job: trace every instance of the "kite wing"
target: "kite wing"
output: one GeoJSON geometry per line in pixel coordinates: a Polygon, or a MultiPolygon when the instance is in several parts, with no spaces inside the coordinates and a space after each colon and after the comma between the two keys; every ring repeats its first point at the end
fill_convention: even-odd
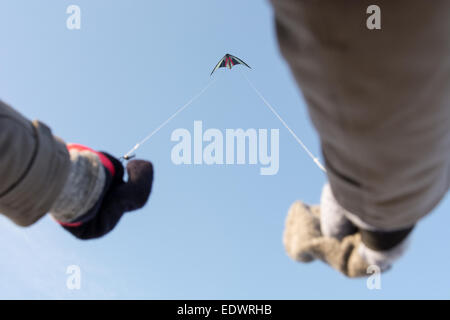
{"type": "Polygon", "coordinates": [[[251,69],[251,67],[242,60],[234,56],[230,55],[231,60],[233,63],[234,64],[242,64],[251,69]]]}
{"type": "Polygon", "coordinates": [[[225,67],[225,57],[221,59],[218,63],[213,70],[210,75],[211,75],[218,69],[222,67],[225,67]]]}
{"type": "Polygon", "coordinates": [[[210,75],[211,75],[218,69],[222,67],[227,67],[230,69],[234,66],[240,64],[244,65],[249,68],[251,69],[251,67],[242,60],[230,54],[226,54],[217,64],[213,70],[210,75]]]}

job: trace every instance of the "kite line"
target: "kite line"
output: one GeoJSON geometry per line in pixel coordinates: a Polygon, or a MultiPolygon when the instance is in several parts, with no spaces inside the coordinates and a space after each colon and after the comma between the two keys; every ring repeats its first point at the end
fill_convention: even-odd
{"type": "MultiPolygon", "coordinates": [[[[201,96],[205,93],[216,80],[217,79],[213,79],[197,94],[194,96],[185,104],[177,110],[172,115],[132,148],[127,153],[120,158],[124,160],[130,160],[135,156],[135,152],[154,135],[164,127],[172,120],[201,96]]],[[[258,90],[244,72],[242,74],[249,85],[257,95],[269,109],[278,119],[293,137],[296,141],[304,150],[317,166],[320,169],[324,172],[326,172],[325,168],[321,163],[318,157],[315,157],[313,153],[309,150],[303,142],[276,111],[272,105],[268,102],[259,90],[258,90]]],[[[245,62],[236,57],[229,54],[226,54],[218,63],[211,73],[211,75],[219,68],[226,67],[230,69],[235,65],[240,64],[244,65],[250,68],[245,62]]]]}
{"type": "Polygon", "coordinates": [[[325,167],[321,164],[320,160],[316,157],[314,155],[306,146],[302,141],[288,125],[283,119],[275,110],[271,105],[265,98],[261,93],[253,84],[250,80],[245,73],[242,73],[244,77],[250,86],[269,109],[279,120],[290,133],[297,142],[304,150],[308,155],[321,170],[326,173],[326,171],[325,167]]]}
{"type": "Polygon", "coordinates": [[[125,160],[129,160],[133,158],[134,156],[134,152],[138,149],[145,143],[154,135],[159,131],[165,126],[179,114],[189,106],[196,100],[205,93],[216,80],[217,79],[214,79],[208,83],[201,91],[194,96],[185,104],[181,107],[173,114],[166,120],[162,123],[155,129],[143,139],[139,142],[131,149],[124,155],[121,157],[125,160]]]}

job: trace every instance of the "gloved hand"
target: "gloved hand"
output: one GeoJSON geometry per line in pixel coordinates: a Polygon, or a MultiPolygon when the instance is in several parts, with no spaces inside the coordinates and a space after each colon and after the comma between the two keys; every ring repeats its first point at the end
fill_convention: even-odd
{"type": "Polygon", "coordinates": [[[97,152],[84,146],[75,144],[67,144],[71,159],[71,169],[64,188],[50,211],[52,216],[68,231],[80,239],[88,239],[99,238],[112,230],[125,212],[132,211],[143,207],[147,201],[151,191],[153,176],[153,168],[151,162],[140,160],[133,160],[127,163],[128,182],[123,181],[124,169],[120,161],[105,152],[97,152]]]}
{"type": "Polygon", "coordinates": [[[389,269],[394,261],[404,254],[408,244],[408,236],[413,227],[402,230],[385,232],[375,230],[362,222],[357,222],[350,220],[353,215],[340,206],[332,195],[330,186],[326,185],[322,191],[321,206],[309,206],[299,201],[295,202],[290,209],[287,217],[283,240],[287,254],[293,259],[302,262],[310,262],[316,259],[322,260],[348,277],[358,277],[371,275],[368,271],[369,265],[377,265],[382,272],[389,269]]]}

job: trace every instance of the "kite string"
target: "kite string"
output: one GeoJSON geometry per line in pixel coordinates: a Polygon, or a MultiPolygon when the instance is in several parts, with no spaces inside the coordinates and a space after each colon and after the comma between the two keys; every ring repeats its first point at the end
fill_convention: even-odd
{"type": "Polygon", "coordinates": [[[314,155],[306,146],[302,141],[288,125],[282,118],[275,110],[271,105],[264,97],[261,93],[253,84],[250,80],[245,73],[242,73],[244,77],[250,86],[260,98],[269,109],[279,120],[290,133],[297,142],[304,150],[314,162],[322,171],[326,173],[326,171],[325,167],[321,164],[320,160],[316,157],[314,155]]]}
{"type": "Polygon", "coordinates": [[[202,95],[206,92],[206,90],[217,80],[215,79],[214,79],[208,83],[201,91],[190,99],[186,104],[181,107],[173,114],[166,120],[162,123],[148,135],[143,139],[139,142],[123,156],[123,159],[129,159],[136,150],[138,149],[145,143],[154,135],[159,131],[173,119],[185,109],[189,106],[202,95]]]}

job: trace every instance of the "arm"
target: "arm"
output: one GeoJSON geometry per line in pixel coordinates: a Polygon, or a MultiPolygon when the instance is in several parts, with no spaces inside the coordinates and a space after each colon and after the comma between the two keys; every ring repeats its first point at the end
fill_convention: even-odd
{"type": "Polygon", "coordinates": [[[409,233],[419,220],[431,212],[449,190],[450,182],[450,110],[448,106],[450,87],[450,48],[448,44],[450,25],[450,2],[442,0],[435,1],[432,6],[422,1],[391,1],[381,0],[376,3],[382,9],[382,30],[368,30],[365,25],[367,7],[373,3],[363,0],[355,1],[350,4],[340,1],[272,0],[275,11],[276,27],[280,49],[304,95],[313,122],[319,134],[330,186],[324,189],[320,207],[309,207],[299,203],[294,204],[289,211],[284,240],[289,256],[297,260],[322,259],[348,276],[366,275],[366,264],[380,264],[385,270],[405,251],[409,233]]]}
{"type": "Polygon", "coordinates": [[[434,1],[432,7],[423,1],[377,1],[382,11],[382,29],[377,31],[368,30],[365,25],[367,6],[372,2],[361,0],[346,5],[344,1],[322,0],[315,1],[271,0],[274,6],[278,39],[281,51],[289,65],[305,98],[311,118],[319,134],[329,181],[337,201],[345,208],[373,227],[387,231],[409,227],[426,215],[440,202],[450,186],[450,110],[448,106],[450,87],[450,47],[448,43],[450,24],[450,2],[445,0],[434,1]]]}
{"type": "Polygon", "coordinates": [[[69,171],[70,163],[69,154],[63,141],[53,136],[49,128],[45,125],[37,121],[31,122],[9,106],[0,101],[0,208],[0,212],[20,226],[30,226],[48,212],[65,184],[69,171]]]}
{"type": "Polygon", "coordinates": [[[57,222],[76,237],[82,239],[98,238],[110,232],[117,224],[124,213],[138,209],[144,206],[150,194],[153,180],[153,168],[151,162],[140,160],[129,161],[127,165],[128,181],[123,181],[124,169],[120,161],[107,153],[95,151],[84,146],[73,144],[67,144],[53,136],[49,128],[37,121],[31,122],[7,105],[0,101],[0,212],[7,216],[17,224],[23,226],[30,226],[49,211],[57,222]]]}

